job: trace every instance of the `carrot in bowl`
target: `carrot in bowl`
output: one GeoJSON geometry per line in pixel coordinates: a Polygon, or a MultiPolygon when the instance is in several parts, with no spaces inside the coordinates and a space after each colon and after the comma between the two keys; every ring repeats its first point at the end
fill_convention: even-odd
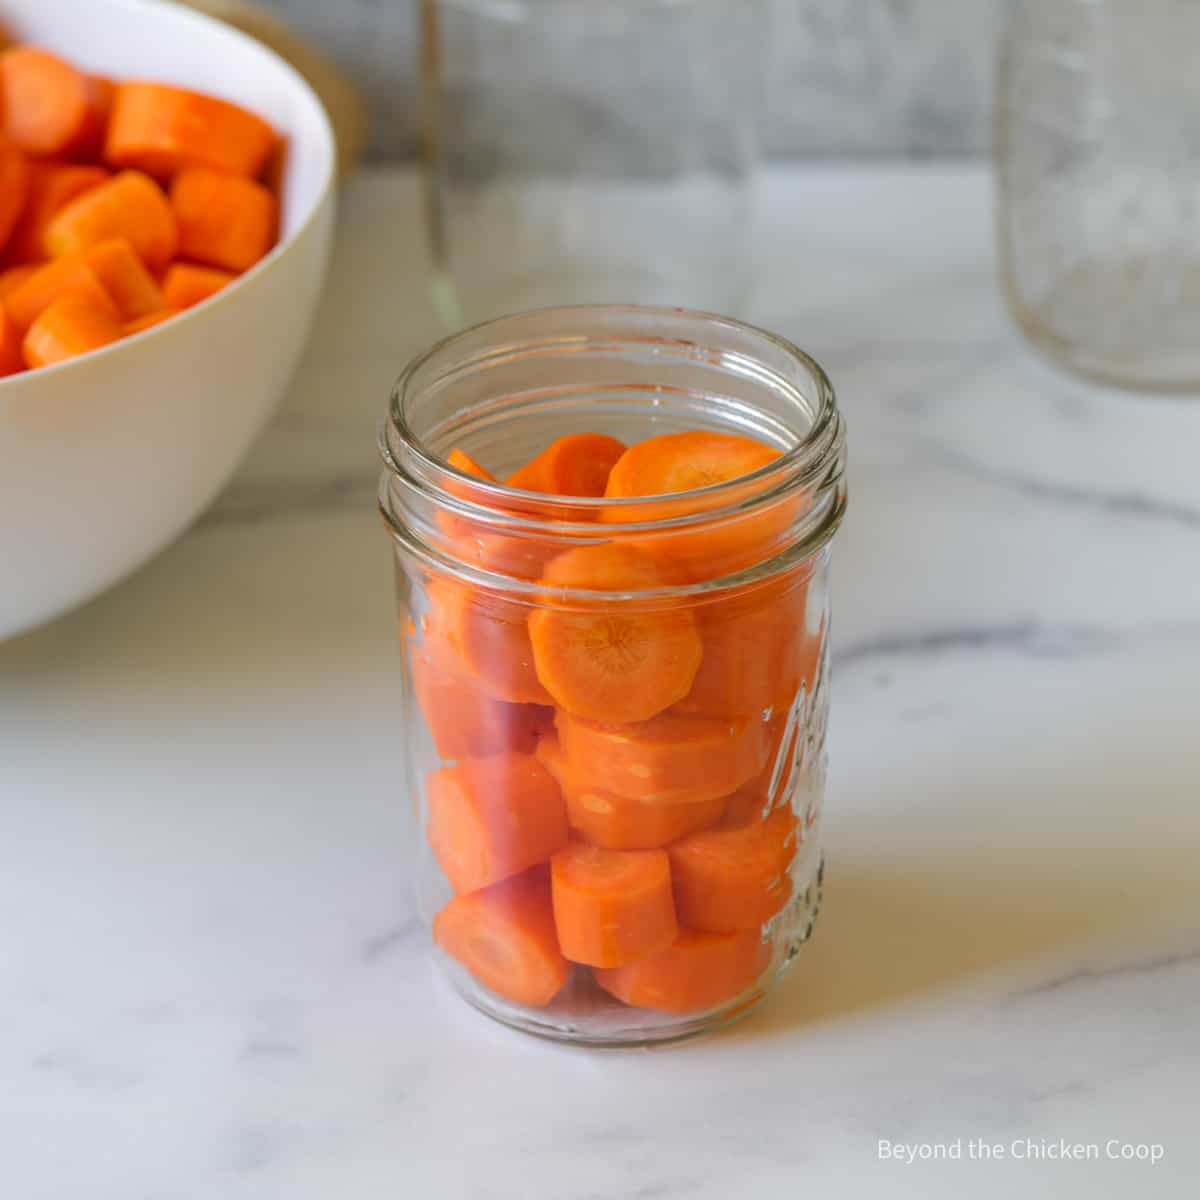
{"type": "Polygon", "coordinates": [[[666,804],[630,799],[596,789],[573,776],[554,734],[550,733],[538,740],[535,754],[560,784],[566,803],[567,817],[572,833],[584,841],[612,850],[639,850],[660,848],[699,829],[708,827],[721,819],[726,803],[724,798],[666,804]]]}
{"type": "Polygon", "coordinates": [[[677,935],[668,858],[663,850],[615,851],[575,841],[554,855],[550,863],[554,916],[560,950],[571,961],[601,967],[618,967],[665,948],[677,935]]]}
{"type": "MultiPolygon", "coordinates": [[[[699,669],[702,649],[693,614],[681,605],[634,609],[627,604],[597,604],[588,609],[553,607],[549,603],[530,614],[529,633],[538,679],[560,707],[575,715],[593,720],[618,723],[647,720],[686,695],[699,669]]],[[[654,560],[634,547],[619,542],[578,547],[551,560],[540,581],[547,587],[621,592],[665,587],[670,581],[654,560]]]]}
{"type": "Polygon", "coordinates": [[[163,179],[186,167],[205,167],[251,178],[258,177],[276,147],[276,133],[261,117],[231,102],[175,86],[142,81],[122,81],[116,87],[105,145],[105,159],[117,167],[134,167],[163,179]]]}
{"type": "Polygon", "coordinates": [[[469,892],[489,885],[547,860],[567,843],[568,835],[564,804],[557,783],[532,755],[507,753],[440,768],[429,775],[427,839],[440,865],[456,892],[469,892]]]}
{"type": "Polygon", "coordinates": [[[270,250],[275,240],[278,221],[278,202],[272,193],[255,181],[206,168],[182,169],[174,178],[168,191],[179,232],[179,255],[189,260],[235,272],[248,270],[270,250]]]}
{"type": "Polygon", "coordinates": [[[771,957],[771,946],[763,941],[757,930],[726,934],[717,934],[684,929],[672,945],[656,954],[621,967],[593,970],[594,978],[600,987],[627,1005],[680,1014],[699,1012],[733,999],[752,986],[767,968],[771,957]]]}
{"type": "Polygon", "coordinates": [[[52,302],[63,296],[72,295],[100,309],[110,308],[115,319],[118,315],[115,307],[82,252],[53,260],[39,267],[17,283],[5,298],[5,304],[16,325],[23,330],[28,328],[52,302]]]}
{"type": "Polygon", "coordinates": [[[514,1003],[538,1007],[548,1004],[564,985],[570,967],[557,946],[548,873],[542,866],[479,891],[454,897],[434,918],[433,933],[436,942],[487,988],[514,1003]]]}
{"type": "Polygon", "coordinates": [[[4,250],[17,225],[26,204],[31,184],[31,170],[25,155],[18,147],[0,137],[0,250],[4,250]]]}
{"type": "MultiPolygon", "coordinates": [[[[631,447],[612,468],[604,495],[614,498],[665,497],[659,505],[638,505],[636,513],[619,506],[604,509],[602,520],[612,523],[680,516],[696,510],[696,503],[669,499],[673,494],[730,482],[770,464],[781,456],[781,450],[741,435],[699,430],[653,437],[631,447]]],[[[797,501],[790,500],[771,505],[766,511],[693,530],[646,540],[656,553],[673,560],[688,579],[710,578],[740,570],[778,551],[778,539],[796,515],[797,501]]],[[[717,499],[700,502],[700,507],[718,505],[717,499]]],[[[735,496],[741,501],[753,496],[753,491],[735,496]]]]}
{"type": "Polygon", "coordinates": [[[7,136],[29,154],[40,157],[67,156],[95,142],[106,114],[107,94],[102,81],[95,80],[46,50],[27,45],[18,45],[0,53],[0,107],[7,136]]]}
{"type": "Polygon", "coordinates": [[[42,267],[42,263],[25,263],[7,268],[0,272],[0,304],[6,303],[9,296],[19,289],[26,281],[42,267]]]}
{"type": "Polygon", "coordinates": [[[150,312],[140,317],[124,322],[123,331],[125,336],[132,336],[154,327],[169,320],[173,317],[178,315],[178,311],[171,309],[163,309],[156,311],[150,312]]]}
{"type": "Polygon", "coordinates": [[[124,322],[132,321],[163,310],[164,300],[161,290],[126,238],[115,238],[95,245],[84,252],[84,259],[115,304],[124,322]]]}
{"type": "Polygon", "coordinates": [[[4,307],[0,303],[0,378],[23,370],[25,365],[22,350],[22,340],[20,331],[4,307]]]}
{"type": "Polygon", "coordinates": [[[185,263],[173,263],[164,274],[162,282],[163,302],[170,308],[181,310],[197,305],[210,298],[236,279],[236,275],[222,270],[185,263]]]}
{"type": "Polygon", "coordinates": [[[615,438],[595,433],[583,433],[560,437],[508,478],[507,484],[514,488],[563,496],[590,497],[603,497],[611,468],[625,452],[626,446],[615,438]]]}
{"type": "Polygon", "coordinates": [[[100,166],[38,162],[33,162],[31,166],[29,194],[20,218],[12,233],[6,252],[7,261],[18,264],[36,262],[48,257],[44,242],[45,229],[58,211],[78,196],[106,181],[110,174],[100,166]]]}
{"type": "Polygon", "coordinates": [[[27,365],[32,368],[54,364],[99,348],[117,340],[123,335],[122,328],[110,305],[107,309],[74,295],[63,295],[50,304],[30,326],[23,339],[23,353],[27,365]]]}
{"type": "Polygon", "coordinates": [[[797,819],[788,807],[774,810],[766,819],[738,826],[726,824],[690,835],[668,847],[677,911],[684,926],[711,932],[729,932],[758,928],[780,910],[791,896],[792,881],[788,871],[797,847],[797,819]]]}
{"type": "Polygon", "coordinates": [[[541,720],[540,710],[535,705],[506,703],[487,695],[463,671],[450,647],[434,634],[427,633],[423,643],[411,648],[411,668],[414,693],[440,757],[451,760],[488,756],[508,751],[531,753],[534,749],[541,720]]]}
{"type": "Polygon", "coordinates": [[[137,171],[123,171],[105,182],[85,192],[60,209],[46,227],[43,241],[51,256],[61,256],[118,237],[126,238],[150,270],[159,271],[176,255],[178,233],[173,212],[161,188],[149,176],[137,171]]]}
{"type": "Polygon", "coordinates": [[[760,721],[699,718],[665,714],[640,724],[608,725],[579,719],[560,709],[555,720],[561,747],[574,777],[588,780],[590,787],[630,798],[665,804],[694,803],[731,795],[760,772],[765,762],[764,723],[760,721]]]}
{"type": "Polygon", "coordinates": [[[432,633],[444,638],[457,655],[461,668],[488,696],[512,703],[549,704],[553,701],[538,679],[524,611],[520,605],[495,594],[444,580],[436,580],[429,585],[430,614],[429,625],[432,633]]]}

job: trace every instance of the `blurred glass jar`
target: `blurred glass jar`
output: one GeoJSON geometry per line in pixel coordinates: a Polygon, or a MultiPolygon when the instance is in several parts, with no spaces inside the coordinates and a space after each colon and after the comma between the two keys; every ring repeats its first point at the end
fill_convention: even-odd
{"type": "Polygon", "coordinates": [[[429,220],[440,307],[451,326],[521,309],[576,302],[625,301],[672,304],[738,313],[750,280],[750,185],[757,154],[756,130],[766,39],[766,11],[762,0],[587,0],[422,0],[424,61],[423,118],[429,220]]]}
{"type": "Polygon", "coordinates": [[[1000,58],[995,149],[998,186],[999,266],[1008,302],[1019,325],[1039,350],[1063,365],[1106,383],[1145,390],[1186,391],[1200,389],[1200,76],[1196,55],[1200,40],[1200,4],[1186,0],[1017,0],[1000,58]]]}

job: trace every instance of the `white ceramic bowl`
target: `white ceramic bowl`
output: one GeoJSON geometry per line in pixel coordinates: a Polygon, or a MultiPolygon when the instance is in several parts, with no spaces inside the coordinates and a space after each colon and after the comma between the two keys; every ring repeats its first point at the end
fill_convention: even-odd
{"type": "Polygon", "coordinates": [[[272,52],[222,24],[160,0],[0,0],[0,21],[18,37],[54,50],[93,73],[167,81],[220,95],[264,115],[290,139],[279,244],[268,257],[218,295],[175,320],[76,360],[0,380],[0,638],[35,625],[95,595],[134,569],[183,530],[218,494],[281,397],[302,350],[323,283],[332,228],[335,152],[330,125],[318,99],[300,75],[272,52]]]}

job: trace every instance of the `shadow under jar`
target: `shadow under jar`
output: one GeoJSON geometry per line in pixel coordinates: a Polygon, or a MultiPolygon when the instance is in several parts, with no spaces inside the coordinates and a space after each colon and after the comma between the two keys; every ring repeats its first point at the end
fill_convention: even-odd
{"type": "Polygon", "coordinates": [[[782,339],[730,320],[676,309],[596,306],[537,311],[500,319],[444,341],[411,363],[397,383],[382,434],[381,509],[393,539],[403,652],[407,780],[419,825],[418,903],[452,984],[473,1006],[514,1027],[564,1041],[635,1045],[701,1032],[743,1013],[759,1000],[809,936],[821,901],[820,830],[828,698],[828,546],[846,505],[843,426],[829,382],[816,363],[782,339]],[[575,498],[523,491],[463,471],[463,452],[503,480],[557,437],[587,431],[634,444],[655,436],[697,430],[739,434],[776,449],[760,469],[727,481],[649,498],[575,498]],[[611,920],[604,918],[605,886],[629,880],[611,920]],[[602,915],[595,929],[579,918],[577,886],[588,913],[602,915]]]}

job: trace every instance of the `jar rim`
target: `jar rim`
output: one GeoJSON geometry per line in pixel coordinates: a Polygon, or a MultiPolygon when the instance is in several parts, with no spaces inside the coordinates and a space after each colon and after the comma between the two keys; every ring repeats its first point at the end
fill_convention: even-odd
{"type": "MultiPolygon", "coordinates": [[[[392,388],[387,418],[380,426],[378,442],[385,469],[380,490],[380,511],[393,533],[413,542],[387,503],[387,485],[393,477],[406,477],[393,438],[398,439],[404,456],[413,460],[422,485],[450,512],[484,523],[499,518],[505,528],[535,535],[538,531],[594,539],[598,528],[592,514],[617,509],[629,515],[619,523],[623,536],[677,531],[702,522],[734,517],[779,500],[788,491],[816,484],[818,492],[832,493],[825,517],[796,543],[802,554],[783,553],[790,560],[811,555],[831,538],[845,510],[845,430],[833,386],[820,363],[788,339],[745,321],[682,307],[629,304],[579,304],[529,310],[484,321],[443,338],[409,360],[392,388]],[[612,318],[685,320],[761,342],[801,368],[812,381],[816,399],[808,428],[774,460],[748,474],[688,491],[637,497],[565,497],[513,488],[501,481],[484,480],[459,469],[434,452],[410,424],[405,409],[415,377],[439,357],[492,331],[500,332],[521,322],[551,315],[578,318],[581,328],[590,319],[612,318]],[[664,502],[695,511],[662,517],[664,502]],[[659,515],[637,519],[638,510],[659,515]],[[483,504],[463,497],[478,494],[483,504]]],[[[605,333],[577,333],[503,339],[460,361],[449,374],[483,368],[488,360],[534,349],[545,351],[574,344],[604,345],[605,333]]],[[[711,361],[714,348],[691,338],[643,335],[638,340],[711,361]]],[[[800,390],[764,361],[733,354],[743,371],[801,397],[800,390]]],[[[742,576],[772,574],[775,558],[728,578],[662,590],[673,594],[741,581],[742,576]]],[[[470,567],[493,584],[510,588],[521,581],[470,567]]]]}

